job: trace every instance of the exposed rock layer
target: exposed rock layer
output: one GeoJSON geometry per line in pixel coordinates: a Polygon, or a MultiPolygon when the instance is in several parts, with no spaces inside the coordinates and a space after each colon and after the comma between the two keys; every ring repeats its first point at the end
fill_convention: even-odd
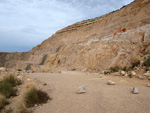
{"type": "Polygon", "coordinates": [[[46,71],[52,69],[63,69],[87,71],[99,71],[114,66],[118,65],[123,67],[126,66],[131,66],[131,63],[135,61],[143,61],[144,57],[148,55],[150,52],[150,0],[136,0],[127,6],[122,8],[119,10],[100,17],[80,22],[74,24],[56,32],[57,33],[43,42],[39,45],[35,47],[30,51],[25,53],[0,53],[0,66],[4,66],[10,68],[21,68],[29,70],[31,69],[35,71],[46,71]],[[133,29],[127,32],[117,34],[114,38],[113,34],[114,32],[122,28],[133,29]]]}

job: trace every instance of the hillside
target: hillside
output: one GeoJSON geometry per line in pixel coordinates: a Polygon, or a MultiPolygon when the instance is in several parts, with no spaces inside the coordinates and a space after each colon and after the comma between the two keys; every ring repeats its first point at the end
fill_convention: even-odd
{"type": "Polygon", "coordinates": [[[150,53],[150,0],[136,0],[129,5],[118,10],[100,17],[76,23],[72,25],[58,31],[48,39],[44,41],[39,45],[35,47],[30,51],[25,53],[0,53],[0,66],[4,66],[8,68],[17,69],[31,70],[35,72],[43,72],[63,70],[68,70],[91,71],[101,71],[109,68],[114,66],[127,67],[131,67],[133,63],[137,61],[142,62],[144,61],[144,57],[147,57],[150,53]],[[120,33],[113,37],[114,32],[122,28],[133,29],[126,32],[120,33]]]}

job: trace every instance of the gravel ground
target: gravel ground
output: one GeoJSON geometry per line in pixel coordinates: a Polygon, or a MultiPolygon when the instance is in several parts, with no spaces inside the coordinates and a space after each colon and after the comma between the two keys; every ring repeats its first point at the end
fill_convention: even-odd
{"type": "Polygon", "coordinates": [[[142,80],[134,78],[124,78],[116,76],[104,76],[100,79],[98,74],[88,74],[76,72],[67,72],[63,73],[42,73],[32,74],[26,75],[32,77],[30,78],[35,78],[43,82],[47,83],[47,90],[49,94],[52,98],[52,100],[47,103],[37,107],[34,112],[35,113],[149,113],[150,105],[150,87],[146,86],[149,81],[147,80],[142,80]],[[86,89],[86,93],[80,94],[76,94],[76,89],[82,85],[84,85],[86,89]],[[133,87],[137,87],[139,91],[139,94],[132,94],[131,92],[133,87]],[[107,80],[111,80],[114,81],[116,85],[107,85],[107,80]]]}

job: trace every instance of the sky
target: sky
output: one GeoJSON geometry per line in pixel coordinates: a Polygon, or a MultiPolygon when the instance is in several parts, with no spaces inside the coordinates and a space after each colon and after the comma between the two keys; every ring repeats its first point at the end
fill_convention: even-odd
{"type": "Polygon", "coordinates": [[[0,0],[0,52],[25,52],[30,50],[52,35],[57,31],[74,23],[85,20],[101,16],[108,13],[116,10],[121,8],[121,7],[130,3],[134,1],[135,0],[0,0]]]}

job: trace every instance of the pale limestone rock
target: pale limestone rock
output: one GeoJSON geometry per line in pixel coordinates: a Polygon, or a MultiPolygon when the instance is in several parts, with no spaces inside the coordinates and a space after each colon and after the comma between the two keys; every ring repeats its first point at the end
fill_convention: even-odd
{"type": "Polygon", "coordinates": [[[137,77],[142,80],[144,79],[144,77],[140,75],[137,76],[137,77]]]}
{"type": "Polygon", "coordinates": [[[125,76],[126,72],[124,71],[122,71],[120,72],[121,76],[125,76]]]}
{"type": "Polygon", "coordinates": [[[150,83],[149,84],[148,82],[147,87],[150,87],[150,83]]]}
{"type": "Polygon", "coordinates": [[[104,76],[101,74],[100,73],[99,78],[102,78],[104,76]]]}
{"type": "Polygon", "coordinates": [[[139,92],[137,88],[135,87],[133,87],[132,93],[135,94],[139,94],[139,92]]]}
{"type": "Polygon", "coordinates": [[[22,79],[22,76],[17,76],[18,79],[22,79]]]}
{"type": "Polygon", "coordinates": [[[83,85],[79,87],[76,92],[77,94],[81,94],[86,92],[85,87],[84,85],[83,85]]]}
{"type": "Polygon", "coordinates": [[[109,85],[115,85],[115,82],[111,80],[108,80],[107,83],[109,85]]]}
{"type": "Polygon", "coordinates": [[[150,73],[144,73],[144,76],[149,77],[150,77],[150,73]]]}
{"type": "Polygon", "coordinates": [[[7,69],[4,67],[0,67],[0,71],[5,71],[7,69]]]}
{"type": "Polygon", "coordinates": [[[134,76],[136,76],[137,75],[135,71],[131,71],[131,75],[134,76]]]}
{"type": "Polygon", "coordinates": [[[29,78],[27,78],[27,81],[31,81],[31,79],[29,78]]]}
{"type": "Polygon", "coordinates": [[[120,75],[119,72],[116,72],[111,74],[114,76],[119,76],[120,75]]]}

